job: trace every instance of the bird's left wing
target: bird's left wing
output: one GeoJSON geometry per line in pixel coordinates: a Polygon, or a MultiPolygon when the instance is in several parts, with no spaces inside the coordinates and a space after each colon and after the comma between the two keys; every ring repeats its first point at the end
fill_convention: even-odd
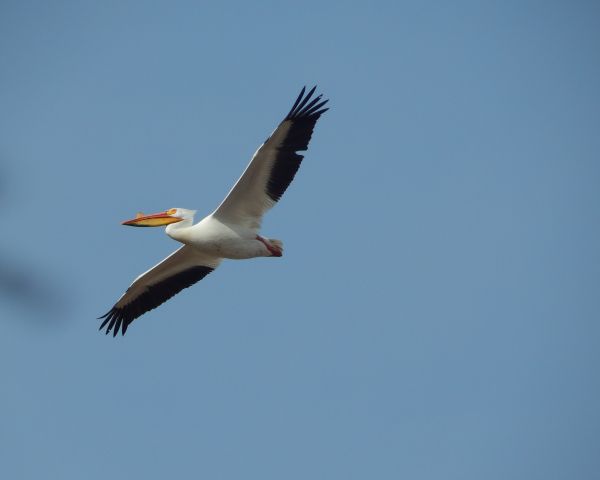
{"type": "Polygon", "coordinates": [[[303,88],[288,114],[262,146],[258,149],[244,172],[225,199],[213,214],[216,218],[232,223],[245,226],[258,231],[264,213],[278,201],[292,181],[303,159],[303,155],[297,152],[307,150],[316,122],[329,108],[322,108],[329,100],[322,100],[322,95],[311,98],[317,87],[313,87],[307,94],[303,88]]]}
{"type": "Polygon", "coordinates": [[[116,336],[120,329],[124,335],[130,323],[143,314],[157,307],[181,291],[202,279],[219,265],[222,259],[209,256],[189,246],[184,245],[151,269],[136,278],[124,294],[111,309],[99,319],[104,319],[100,327],[100,331],[106,326],[106,333],[113,331],[113,336],[116,336]]]}

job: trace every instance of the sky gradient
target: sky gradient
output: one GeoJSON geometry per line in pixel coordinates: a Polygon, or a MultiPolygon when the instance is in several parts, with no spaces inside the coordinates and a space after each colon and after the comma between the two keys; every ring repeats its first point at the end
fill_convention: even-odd
{"type": "Polygon", "coordinates": [[[200,478],[221,479],[595,479],[600,468],[600,247],[600,8],[593,2],[301,2],[1,2],[0,9],[0,200],[3,214],[0,241],[0,477],[10,479],[200,478]],[[255,150],[286,114],[302,86],[317,84],[332,109],[320,119],[300,172],[278,205],[267,216],[261,233],[285,241],[284,257],[226,262],[207,278],[132,324],[123,339],[99,334],[97,317],[109,309],[134,278],[178,247],[161,229],[130,229],[119,224],[139,211],[153,212],[175,207],[197,209],[200,218],[219,204],[255,150]]]}

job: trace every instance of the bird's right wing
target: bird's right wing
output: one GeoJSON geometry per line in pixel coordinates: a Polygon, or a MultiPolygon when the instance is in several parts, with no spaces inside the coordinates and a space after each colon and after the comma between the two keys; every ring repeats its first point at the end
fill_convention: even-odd
{"type": "Polygon", "coordinates": [[[189,246],[184,245],[151,269],[136,278],[124,294],[108,312],[99,319],[104,319],[100,327],[100,331],[108,324],[106,331],[107,335],[112,330],[115,337],[121,328],[123,336],[130,323],[143,314],[157,307],[181,291],[202,279],[219,265],[221,258],[211,257],[189,246]]]}

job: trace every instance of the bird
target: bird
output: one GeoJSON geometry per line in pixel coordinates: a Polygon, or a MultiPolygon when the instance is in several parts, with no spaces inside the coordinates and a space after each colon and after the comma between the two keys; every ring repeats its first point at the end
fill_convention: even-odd
{"type": "Polygon", "coordinates": [[[119,332],[124,335],[132,322],[147,312],[156,308],[184,289],[193,285],[215,270],[224,259],[246,259],[258,257],[281,257],[283,253],[283,241],[259,235],[263,215],[278,202],[294,178],[304,157],[300,152],[306,151],[317,121],[329,108],[324,107],[328,101],[322,94],[313,97],[317,86],[308,91],[303,87],[289,112],[263,144],[257,149],[245,170],[216,210],[194,225],[194,216],[197,211],[183,208],[174,208],[158,213],[147,215],[140,212],[133,219],[122,222],[125,226],[144,227],[165,226],[166,235],[182,244],[177,250],[153,267],[136,278],[110,310],[98,319],[102,321],[99,330],[116,337],[119,332]]]}

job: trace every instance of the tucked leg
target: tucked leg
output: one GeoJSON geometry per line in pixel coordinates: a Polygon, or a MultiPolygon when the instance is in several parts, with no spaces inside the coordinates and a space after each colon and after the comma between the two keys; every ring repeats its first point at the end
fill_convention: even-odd
{"type": "Polygon", "coordinates": [[[256,239],[265,245],[265,246],[272,256],[277,257],[281,257],[283,253],[282,242],[278,240],[274,239],[267,239],[257,234],[256,239]]]}

